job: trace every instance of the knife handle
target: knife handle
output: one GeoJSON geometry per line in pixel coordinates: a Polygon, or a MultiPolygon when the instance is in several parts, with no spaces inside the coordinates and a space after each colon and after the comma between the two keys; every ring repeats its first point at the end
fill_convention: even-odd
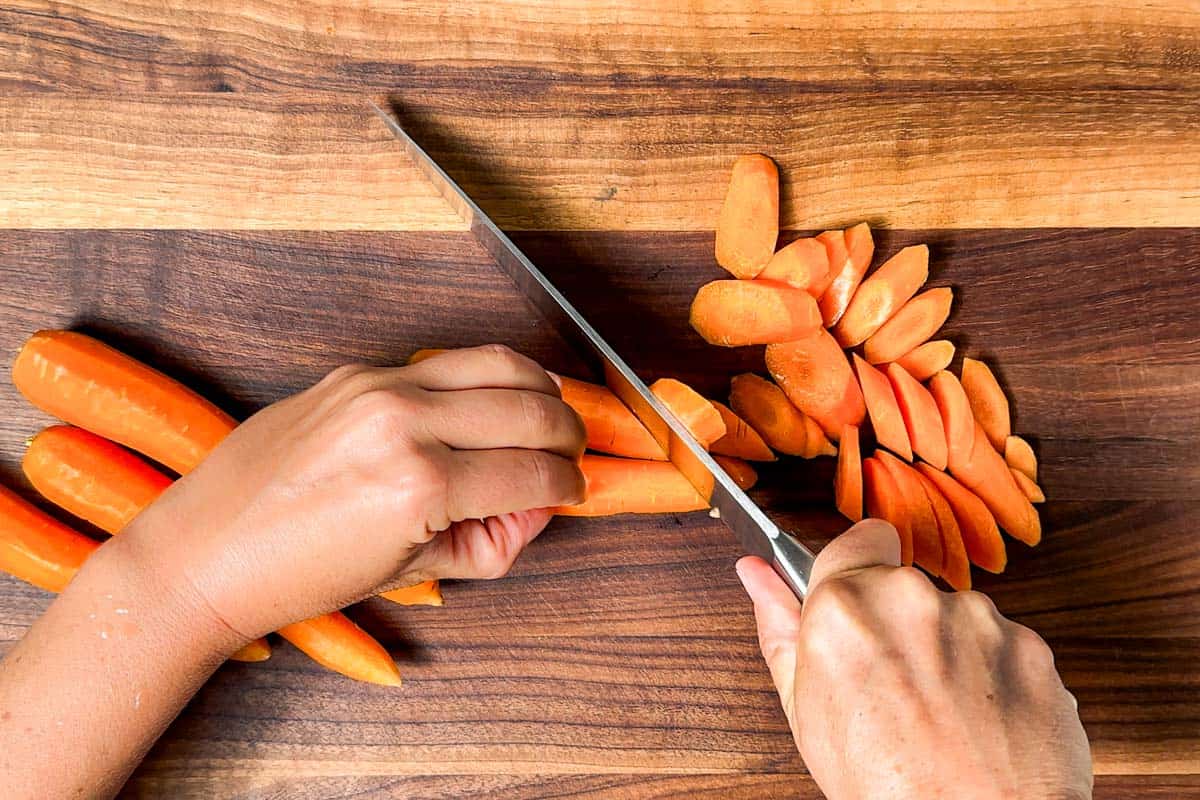
{"type": "Polygon", "coordinates": [[[813,564],[815,560],[814,554],[790,533],[780,530],[778,535],[771,540],[773,567],[789,586],[801,601],[806,597],[813,564]]]}

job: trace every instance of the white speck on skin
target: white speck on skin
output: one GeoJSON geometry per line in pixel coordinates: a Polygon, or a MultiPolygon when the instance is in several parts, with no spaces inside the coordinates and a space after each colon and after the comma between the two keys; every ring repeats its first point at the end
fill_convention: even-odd
{"type": "Polygon", "coordinates": [[[88,617],[90,621],[91,620],[95,620],[97,615],[94,613],[89,613],[88,617]]]}
{"type": "Polygon", "coordinates": [[[106,599],[111,600],[113,599],[113,595],[111,594],[106,594],[105,597],[106,599]]]}
{"type": "Polygon", "coordinates": [[[129,610],[125,608],[117,608],[114,612],[118,615],[129,615],[129,610]]]}
{"type": "Polygon", "coordinates": [[[141,703],[141,693],[140,691],[135,694],[133,705],[135,709],[139,708],[141,703]]]}
{"type": "Polygon", "coordinates": [[[99,637],[102,639],[106,640],[108,638],[108,634],[106,630],[101,630],[99,633],[99,637]]]}
{"type": "Polygon", "coordinates": [[[57,720],[55,724],[57,725],[55,726],[60,728],[63,727],[64,723],[62,720],[57,720]]]}

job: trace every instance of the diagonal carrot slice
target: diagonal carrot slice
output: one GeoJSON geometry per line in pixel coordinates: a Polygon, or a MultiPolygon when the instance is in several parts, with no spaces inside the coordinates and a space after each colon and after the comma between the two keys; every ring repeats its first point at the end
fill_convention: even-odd
{"type": "Polygon", "coordinates": [[[758,477],[756,470],[746,461],[736,457],[720,455],[714,455],[714,459],[729,475],[742,490],[748,490],[756,484],[758,477]]]}
{"type": "Polygon", "coordinates": [[[380,593],[380,597],[401,605],[444,606],[444,600],[438,580],[428,580],[414,585],[395,589],[380,593]]]}
{"type": "Polygon", "coordinates": [[[949,316],[954,292],[947,286],[927,290],[914,297],[906,303],[872,335],[866,341],[862,349],[866,359],[873,364],[895,361],[926,341],[939,330],[949,316]]]}
{"type": "Polygon", "coordinates": [[[836,243],[835,231],[822,234],[827,249],[832,279],[820,300],[820,308],[825,326],[830,327],[836,324],[844,313],[868,268],[874,252],[874,243],[869,225],[864,222],[844,231],[840,248],[836,243]],[[840,258],[843,251],[845,256],[839,269],[832,259],[840,258]]]}
{"type": "Polygon", "coordinates": [[[700,444],[706,448],[726,434],[726,427],[719,413],[708,400],[682,382],[674,379],[666,378],[655,381],[649,388],[687,428],[700,444]]]}
{"type": "Polygon", "coordinates": [[[820,289],[828,283],[830,268],[829,258],[825,246],[817,238],[802,238],[794,241],[777,251],[762,271],[756,276],[760,280],[776,281],[807,292],[814,297],[820,296],[820,289]]]}
{"type": "Polygon", "coordinates": [[[881,450],[874,455],[889,471],[907,505],[913,544],[913,561],[931,574],[937,576],[941,574],[943,560],[941,536],[933,509],[921,485],[917,472],[892,454],[881,450]]]}
{"type": "Polygon", "coordinates": [[[813,335],[797,341],[767,345],[765,358],[768,370],[792,403],[802,412],[816,421],[828,437],[836,441],[844,424],[859,425],[865,417],[866,411],[861,391],[845,354],[827,331],[819,328],[813,335]]]}
{"type": "Polygon", "coordinates": [[[1037,459],[1032,448],[1028,442],[1019,436],[1011,435],[1006,440],[1003,452],[1006,463],[1012,468],[1024,474],[1032,481],[1037,482],[1037,459]]]}
{"type": "Polygon", "coordinates": [[[971,584],[970,565],[960,529],[951,507],[945,497],[932,481],[922,473],[913,471],[921,483],[935,515],[941,539],[943,559],[942,576],[954,589],[961,591],[970,590],[971,584]]]}
{"type": "Polygon", "coordinates": [[[875,456],[862,460],[865,505],[868,516],[886,520],[896,528],[900,539],[902,564],[909,565],[913,563],[913,543],[911,521],[908,510],[908,505],[890,472],[875,456]]]}
{"type": "Polygon", "coordinates": [[[1040,520],[1036,510],[1021,490],[1006,463],[991,445],[981,425],[977,421],[974,443],[970,459],[964,464],[960,465],[954,475],[986,504],[1000,526],[1015,538],[1032,546],[1039,543],[1041,536],[1040,520]]]}
{"type": "Polygon", "coordinates": [[[975,420],[981,425],[993,447],[999,452],[1004,452],[1006,439],[1011,433],[1011,420],[1008,400],[994,375],[984,362],[964,357],[962,371],[962,385],[970,404],[975,420]]]}
{"type": "Polygon", "coordinates": [[[601,452],[632,458],[656,460],[666,460],[666,455],[653,436],[628,407],[608,387],[558,375],[562,400],[579,415],[585,426],[587,437],[587,448],[601,452]]]}
{"type": "Polygon", "coordinates": [[[883,373],[863,360],[857,354],[853,354],[852,359],[858,378],[877,443],[897,454],[906,461],[912,462],[913,454],[905,424],[896,397],[889,380],[883,373]]]}
{"type": "Polygon", "coordinates": [[[921,382],[928,380],[939,371],[946,369],[951,362],[955,352],[955,347],[953,343],[947,340],[934,340],[923,343],[895,361],[904,368],[917,380],[921,382]]]}
{"type": "Polygon", "coordinates": [[[843,428],[840,440],[835,478],[835,501],[837,510],[853,522],[861,521],[863,517],[863,483],[862,462],[859,444],[858,427],[848,425],[843,428]]]}
{"type": "Polygon", "coordinates": [[[969,461],[974,442],[975,421],[966,394],[957,377],[950,372],[943,370],[935,374],[930,380],[929,388],[937,406],[947,441],[947,463],[951,472],[961,465],[969,461]]]}
{"type": "Polygon", "coordinates": [[[742,417],[775,450],[787,455],[802,456],[806,451],[807,441],[805,417],[788,399],[779,387],[757,375],[747,373],[733,377],[731,382],[730,405],[735,413],[742,417]]]}
{"type": "Polygon", "coordinates": [[[776,456],[757,431],[725,405],[716,401],[710,401],[721,416],[726,426],[726,434],[709,446],[712,453],[730,456],[750,461],[776,461],[776,456]]]}
{"type": "Polygon", "coordinates": [[[927,463],[917,463],[916,467],[922,475],[932,481],[949,504],[955,516],[967,554],[971,562],[983,569],[995,573],[1003,572],[1007,562],[1006,548],[993,516],[981,499],[945,472],[934,469],[927,463]]]}
{"type": "Polygon", "coordinates": [[[1018,486],[1027,499],[1033,504],[1037,504],[1045,502],[1045,497],[1044,493],[1040,487],[1024,473],[1014,468],[1009,468],[1018,486]]]}
{"type": "Polygon", "coordinates": [[[746,346],[788,341],[804,337],[822,326],[817,302],[807,291],[768,280],[717,280],[702,286],[694,297],[690,312],[690,325],[710,344],[721,346],[746,346]]]}
{"type": "Polygon", "coordinates": [[[775,251],[779,225],[779,184],[778,169],[772,160],[760,153],[740,156],[733,166],[727,191],[716,226],[715,254],[717,262],[737,278],[746,279],[754,278],[770,261],[775,251]]]}
{"type": "Polygon", "coordinates": [[[895,362],[887,366],[886,372],[895,394],[914,453],[940,470],[946,467],[948,455],[947,440],[940,413],[932,394],[895,362]]]}
{"type": "Polygon", "coordinates": [[[837,341],[844,347],[851,347],[862,343],[873,334],[918,291],[928,277],[928,248],[924,245],[905,247],[877,269],[860,284],[841,319],[833,329],[837,341]]]}

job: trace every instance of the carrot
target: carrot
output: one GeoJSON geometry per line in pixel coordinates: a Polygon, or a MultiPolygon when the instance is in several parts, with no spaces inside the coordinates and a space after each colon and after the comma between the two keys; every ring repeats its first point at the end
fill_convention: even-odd
{"type": "Polygon", "coordinates": [[[562,400],[577,413],[584,423],[587,434],[587,447],[593,450],[626,457],[656,460],[666,460],[666,455],[652,435],[625,404],[605,386],[559,376],[562,400]]]}
{"type": "Polygon", "coordinates": [[[1029,501],[1033,504],[1045,503],[1045,495],[1041,488],[1031,479],[1024,473],[1010,466],[1010,470],[1018,486],[1029,501]]]}
{"type": "Polygon", "coordinates": [[[958,525],[967,554],[971,562],[983,569],[995,573],[1003,572],[1007,562],[1006,549],[994,517],[982,500],[952,477],[944,472],[937,470],[925,463],[917,463],[916,468],[937,487],[951,507],[958,525]]]}
{"type": "Polygon", "coordinates": [[[444,606],[444,601],[439,582],[435,580],[427,580],[412,586],[404,587],[380,593],[380,597],[401,605],[413,605],[444,606]]]}
{"type": "Polygon", "coordinates": [[[826,232],[822,236],[828,250],[832,279],[821,298],[819,304],[825,327],[832,327],[841,319],[868,268],[874,252],[874,243],[869,225],[864,222],[843,231],[841,247],[837,245],[835,232],[826,232]],[[840,261],[834,262],[844,251],[845,255],[840,261]]]}
{"type": "Polygon", "coordinates": [[[953,298],[953,291],[948,286],[928,290],[914,297],[906,303],[872,335],[866,341],[863,347],[864,355],[868,361],[875,364],[895,361],[929,339],[944,323],[949,315],[953,298]]]}
{"type": "Polygon", "coordinates": [[[353,679],[380,685],[397,687],[401,685],[401,676],[395,662],[379,642],[343,614],[336,612],[283,627],[278,633],[319,664],[353,679]]]}
{"type": "Polygon", "coordinates": [[[826,279],[816,287],[814,292],[816,296],[822,297],[828,289],[835,277],[845,266],[849,258],[849,253],[844,232],[840,230],[828,230],[814,237],[824,246],[829,267],[826,279]]]}
{"type": "Polygon", "coordinates": [[[809,459],[821,456],[836,456],[838,451],[836,446],[828,439],[819,425],[810,417],[805,416],[806,436],[806,445],[803,457],[809,459]]]}
{"type": "Polygon", "coordinates": [[[825,246],[816,238],[802,238],[796,240],[777,251],[762,271],[756,276],[760,280],[776,281],[807,292],[814,297],[820,296],[820,290],[828,281],[830,273],[830,263],[825,246]]]}
{"type": "Polygon", "coordinates": [[[877,443],[897,454],[906,461],[911,462],[913,455],[906,427],[896,397],[889,380],[884,374],[854,353],[852,358],[864,398],[877,443]]]}
{"type": "Polygon", "coordinates": [[[444,348],[426,348],[417,350],[407,358],[407,365],[412,365],[441,354],[448,351],[444,348]]]}
{"type": "Polygon", "coordinates": [[[717,280],[702,286],[693,299],[690,314],[690,325],[710,344],[724,346],[756,345],[787,341],[803,337],[821,327],[821,319],[816,300],[805,290],[766,280],[717,280]]]}
{"type": "Polygon", "coordinates": [[[940,536],[943,556],[942,577],[955,589],[961,591],[969,590],[971,586],[970,564],[966,551],[960,528],[952,509],[945,497],[932,480],[920,472],[914,472],[920,481],[935,515],[940,536]]]}
{"type": "Polygon", "coordinates": [[[907,566],[913,563],[913,544],[911,522],[907,508],[908,506],[889,470],[875,456],[862,460],[865,505],[868,516],[889,521],[897,529],[901,546],[901,562],[907,566]]]}
{"type": "Polygon", "coordinates": [[[741,489],[748,490],[756,484],[758,476],[753,466],[746,461],[736,457],[718,455],[714,455],[714,459],[729,475],[741,489]]]}
{"type": "Polygon", "coordinates": [[[913,546],[913,561],[932,575],[937,576],[941,574],[943,559],[941,536],[933,508],[922,488],[917,471],[887,451],[879,450],[874,456],[887,468],[907,506],[907,513],[910,521],[913,546]]]}
{"type": "Polygon", "coordinates": [[[919,383],[898,364],[892,363],[887,366],[886,373],[894,391],[914,453],[941,470],[946,467],[948,455],[946,435],[937,404],[929,390],[919,383]]]}
{"type": "Polygon", "coordinates": [[[833,330],[838,342],[845,347],[858,345],[870,337],[899,309],[913,296],[928,277],[928,248],[924,245],[905,247],[878,268],[859,285],[842,317],[833,330]]]}
{"type": "Polygon", "coordinates": [[[775,455],[759,433],[725,405],[716,401],[710,401],[717,410],[726,426],[726,434],[710,445],[711,453],[735,457],[750,461],[776,461],[775,455]]]}
{"type": "Polygon", "coordinates": [[[731,382],[730,405],[735,413],[744,419],[775,450],[788,455],[801,456],[806,452],[807,440],[805,417],[788,399],[780,388],[757,375],[746,373],[734,377],[731,382]]]}
{"type": "Polygon", "coordinates": [[[946,369],[953,359],[955,348],[954,344],[948,340],[932,340],[919,345],[895,361],[899,364],[917,380],[923,382],[929,379],[939,371],[946,369]]]}
{"type": "Polygon", "coordinates": [[[938,408],[947,442],[947,464],[951,472],[969,460],[974,443],[975,420],[965,392],[957,377],[947,370],[941,370],[930,379],[929,389],[938,408]]]}
{"type": "Polygon", "coordinates": [[[1011,433],[1011,425],[1009,403],[993,373],[984,362],[964,357],[962,371],[962,385],[970,404],[975,420],[981,425],[993,447],[1000,452],[1004,451],[1007,438],[1011,433]]]}
{"type": "Polygon", "coordinates": [[[816,421],[828,437],[836,441],[844,424],[860,425],[866,414],[863,397],[846,356],[831,335],[823,329],[819,329],[812,335],[798,341],[767,345],[765,358],[768,370],[792,403],[802,412],[816,421]]]}
{"type": "Polygon", "coordinates": [[[954,474],[965,486],[975,492],[993,514],[999,525],[1015,538],[1032,546],[1037,544],[1041,537],[1040,520],[1036,510],[1021,490],[1006,463],[990,443],[981,425],[976,421],[974,442],[970,458],[965,464],[960,464],[954,474]]]}
{"type": "Polygon", "coordinates": [[[1032,481],[1037,482],[1037,460],[1032,448],[1027,441],[1019,436],[1011,435],[1006,439],[1003,452],[1006,463],[1012,468],[1022,473],[1032,481]]]}
{"type": "Polygon", "coordinates": [[[606,516],[625,513],[677,513],[707,509],[708,504],[685,477],[669,462],[637,460],[585,454],[580,463],[587,485],[587,498],[582,504],[556,507],[555,513],[564,516],[606,516]]]}
{"type": "Polygon", "coordinates": [[[858,427],[845,425],[841,434],[835,478],[835,503],[838,510],[854,523],[863,519],[863,481],[862,462],[859,444],[858,427]]]}
{"type": "Polygon", "coordinates": [[[136,450],[182,474],[194,468],[236,425],[233,419],[194,392],[161,373],[86,335],[69,331],[39,331],[28,340],[19,353],[13,367],[13,383],[38,408],[65,421],[136,450]]]}
{"type": "Polygon", "coordinates": [[[771,259],[775,251],[779,225],[779,180],[777,167],[771,159],[758,153],[740,156],[734,164],[728,188],[717,223],[715,252],[717,262],[737,278],[748,279],[756,277],[771,259]]]}
{"type": "Polygon", "coordinates": [[[677,380],[668,378],[657,380],[649,387],[654,395],[666,406],[697,440],[706,449],[726,434],[726,426],[720,414],[711,403],[685,384],[677,380]]]}

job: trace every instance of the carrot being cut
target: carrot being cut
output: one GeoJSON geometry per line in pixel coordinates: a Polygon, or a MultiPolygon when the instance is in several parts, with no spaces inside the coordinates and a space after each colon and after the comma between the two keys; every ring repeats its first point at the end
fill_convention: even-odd
{"type": "Polygon", "coordinates": [[[862,349],[866,359],[874,364],[896,361],[927,340],[940,329],[949,315],[953,298],[953,291],[948,287],[939,287],[922,292],[911,299],[866,340],[862,349]]]}
{"type": "Polygon", "coordinates": [[[444,600],[438,580],[428,580],[417,584],[380,593],[380,597],[401,605],[444,606],[444,600]]]}
{"type": "Polygon", "coordinates": [[[895,453],[906,461],[911,462],[913,455],[905,423],[891,384],[886,375],[862,359],[857,354],[853,354],[852,359],[877,443],[895,453]]]}
{"type": "Polygon", "coordinates": [[[726,434],[710,445],[711,453],[739,458],[749,461],[775,461],[776,457],[772,450],[757,431],[725,405],[716,401],[710,401],[717,410],[726,426],[726,434]]]}
{"type": "Polygon", "coordinates": [[[398,667],[386,650],[376,640],[343,614],[336,612],[283,627],[278,633],[319,664],[353,679],[384,686],[399,687],[402,682],[398,667]]]}
{"type": "Polygon", "coordinates": [[[929,380],[929,390],[935,402],[942,422],[947,444],[947,465],[951,473],[969,460],[974,445],[975,421],[967,396],[957,377],[947,370],[941,370],[929,380]]]}
{"type": "Polygon", "coordinates": [[[862,393],[845,354],[827,331],[819,328],[814,334],[797,341],[767,345],[765,357],[767,368],[778,385],[797,408],[818,423],[829,438],[835,441],[844,425],[860,425],[866,414],[862,393]]]}
{"type": "Polygon", "coordinates": [[[708,343],[720,346],[738,346],[768,344],[801,338],[821,327],[821,319],[816,300],[805,290],[768,280],[717,280],[702,286],[693,299],[690,314],[690,324],[708,343]]]}
{"type": "Polygon", "coordinates": [[[865,506],[867,514],[871,517],[885,520],[891,523],[897,531],[900,539],[902,564],[909,565],[913,564],[913,544],[911,522],[908,510],[908,504],[888,469],[873,455],[862,461],[865,506]]]}
{"type": "Polygon", "coordinates": [[[869,225],[864,222],[845,230],[838,245],[836,232],[826,232],[822,236],[827,248],[832,279],[820,299],[819,304],[825,327],[832,327],[840,320],[867,271],[874,252],[874,243],[869,225]],[[841,259],[835,265],[834,258],[841,259]]]}
{"type": "Polygon", "coordinates": [[[411,354],[407,360],[407,364],[411,365],[416,364],[433,357],[447,352],[446,348],[425,348],[418,350],[411,354]]]}
{"type": "Polygon", "coordinates": [[[169,377],[88,336],[72,331],[39,331],[29,339],[18,354],[13,367],[13,382],[31,403],[47,413],[130,448],[183,474],[195,467],[237,424],[232,418],[194,392],[169,377]]]}
{"type": "Polygon", "coordinates": [[[557,507],[554,513],[564,516],[607,516],[626,513],[678,513],[707,509],[708,504],[685,477],[669,462],[626,459],[587,454],[581,458],[580,467],[586,479],[587,499],[581,504],[557,507]]]}
{"type": "Polygon", "coordinates": [[[829,281],[830,265],[826,248],[817,238],[802,238],[794,241],[777,251],[762,271],[758,274],[757,279],[780,282],[794,288],[803,290],[814,297],[820,296],[820,290],[829,281]]]}
{"type": "Polygon", "coordinates": [[[726,426],[720,414],[707,399],[682,382],[674,379],[664,378],[656,381],[649,387],[652,392],[706,449],[726,434],[726,426]]]}
{"type": "Polygon", "coordinates": [[[932,340],[919,345],[895,361],[917,380],[921,382],[928,380],[938,372],[947,368],[953,359],[955,348],[954,344],[948,340],[932,340]]]}
{"type": "Polygon", "coordinates": [[[960,464],[953,475],[979,497],[993,514],[998,524],[1012,536],[1031,546],[1038,544],[1041,537],[1040,520],[1036,510],[1018,485],[1011,471],[1003,459],[990,443],[981,425],[976,421],[974,442],[970,458],[965,464],[960,464]]]}
{"type": "Polygon", "coordinates": [[[840,439],[834,487],[836,508],[841,513],[853,522],[861,521],[863,517],[863,482],[862,463],[859,442],[858,428],[847,424],[843,429],[840,439]]]}
{"type": "Polygon", "coordinates": [[[625,404],[608,387],[565,377],[559,376],[562,400],[579,415],[585,426],[587,434],[587,448],[594,450],[624,457],[657,460],[666,460],[666,455],[652,435],[625,404]]]}
{"type": "Polygon", "coordinates": [[[758,477],[757,473],[753,466],[743,459],[729,456],[714,455],[714,459],[729,475],[742,490],[748,490],[756,484],[758,477]]]}
{"type": "Polygon", "coordinates": [[[838,452],[837,448],[824,433],[821,427],[810,417],[805,416],[806,434],[806,445],[803,457],[809,459],[816,458],[820,456],[835,456],[838,452]]]}
{"type": "Polygon", "coordinates": [[[935,515],[941,539],[943,561],[941,575],[955,590],[964,591],[971,589],[970,564],[958,523],[951,507],[942,493],[931,480],[921,472],[913,471],[921,483],[935,515]]]}
{"type": "Polygon", "coordinates": [[[915,294],[928,277],[928,248],[924,245],[905,247],[872,273],[859,285],[842,317],[833,330],[837,340],[843,347],[851,347],[863,343],[915,294]]]}
{"type": "Polygon", "coordinates": [[[802,456],[807,450],[807,429],[804,415],[791,403],[779,387],[757,375],[746,373],[734,377],[731,382],[730,405],[735,413],[744,419],[775,450],[787,455],[802,456]]]}
{"type": "Polygon", "coordinates": [[[895,362],[887,365],[886,373],[895,394],[910,442],[914,453],[940,470],[946,467],[948,455],[946,435],[938,407],[931,393],[895,362]]]}
{"type": "Polygon", "coordinates": [[[921,485],[918,472],[889,452],[881,450],[874,455],[888,470],[907,506],[907,514],[910,522],[913,545],[913,562],[935,576],[941,575],[943,560],[941,537],[934,511],[921,485]]]}
{"type": "Polygon", "coordinates": [[[976,359],[964,358],[963,362],[961,383],[968,399],[976,422],[982,427],[995,450],[1003,454],[1006,441],[1011,432],[1011,420],[1008,400],[994,375],[985,363],[976,359]]]}
{"type": "Polygon", "coordinates": [[[927,463],[917,463],[916,468],[937,487],[951,507],[958,525],[969,560],[977,566],[990,572],[1001,573],[1007,564],[1006,548],[993,516],[981,499],[945,472],[934,469],[927,463]]]}
{"type": "Polygon", "coordinates": [[[749,279],[756,277],[768,263],[774,254],[779,228],[779,182],[778,169],[772,160],[760,153],[740,156],[734,163],[726,195],[717,221],[715,251],[717,263],[738,278],[749,279]]]}
{"type": "Polygon", "coordinates": [[[1011,435],[1006,439],[1003,453],[1006,463],[1015,470],[1024,474],[1030,481],[1037,482],[1037,460],[1033,450],[1029,443],[1019,436],[1011,435]]]}
{"type": "Polygon", "coordinates": [[[1018,486],[1029,501],[1033,504],[1037,504],[1045,502],[1045,495],[1041,488],[1031,479],[1024,473],[1010,466],[1010,470],[1018,486]]]}

